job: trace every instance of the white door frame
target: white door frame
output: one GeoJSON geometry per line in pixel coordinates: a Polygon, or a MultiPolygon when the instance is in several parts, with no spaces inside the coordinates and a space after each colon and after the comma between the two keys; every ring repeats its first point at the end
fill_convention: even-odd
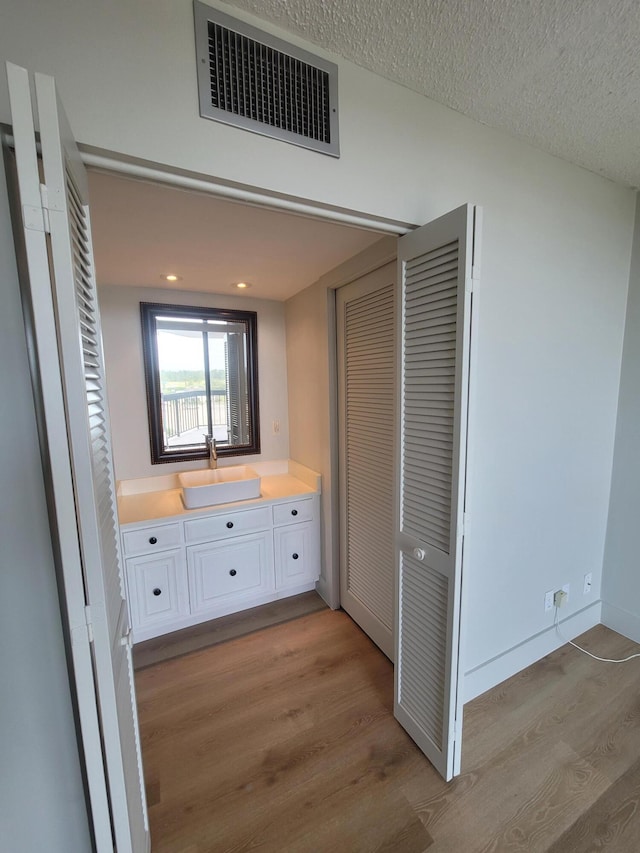
{"type": "MultiPolygon", "coordinates": [[[[319,583],[319,591],[333,609],[340,606],[339,560],[339,517],[337,369],[335,308],[335,291],[341,286],[384,265],[396,257],[395,238],[416,228],[414,224],[323,203],[309,199],[274,192],[251,185],[233,182],[207,175],[195,173],[94,147],[78,144],[84,165],[92,169],[148,182],[159,183],[205,193],[237,202],[274,210],[278,210],[344,225],[368,229],[381,234],[381,241],[328,273],[321,279],[327,287],[327,309],[329,346],[330,434],[331,462],[325,507],[329,508],[324,522],[329,528],[325,541],[330,543],[324,554],[324,576],[319,583]]],[[[469,420],[473,419],[474,401],[469,399],[469,420]]],[[[472,346],[475,350],[477,338],[472,328],[472,346]]],[[[468,469],[473,447],[469,447],[467,462],[468,469]]],[[[475,315],[473,325],[478,324],[475,315]]]]}
{"type": "Polygon", "coordinates": [[[159,164],[79,144],[82,161],[87,168],[151,183],[157,183],[211,195],[218,198],[271,210],[276,210],[336,224],[368,229],[381,234],[379,241],[325,274],[319,281],[327,288],[327,301],[329,369],[329,393],[331,466],[329,474],[323,480],[322,508],[324,537],[324,561],[323,572],[317,586],[319,593],[332,609],[340,607],[339,544],[339,510],[338,455],[339,449],[336,322],[335,311],[335,290],[397,258],[396,238],[413,230],[417,225],[354,210],[325,204],[309,199],[281,194],[250,185],[230,182],[215,177],[180,170],[159,164]]]}

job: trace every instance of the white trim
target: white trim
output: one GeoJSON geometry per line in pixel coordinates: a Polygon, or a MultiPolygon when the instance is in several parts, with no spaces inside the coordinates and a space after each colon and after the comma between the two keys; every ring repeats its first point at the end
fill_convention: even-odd
{"type": "MultiPolygon", "coordinates": [[[[468,702],[526,668],[565,644],[564,640],[559,637],[552,623],[550,626],[479,666],[465,673],[464,680],[464,701],[468,702]]],[[[563,634],[571,640],[601,623],[602,601],[597,601],[560,622],[563,634]]]]}
{"type": "Polygon", "coordinates": [[[213,177],[167,169],[144,161],[120,158],[114,154],[81,148],[82,161],[87,168],[119,174],[136,179],[158,183],[193,191],[202,192],[245,204],[277,210],[349,226],[370,230],[381,234],[402,235],[411,231],[414,226],[408,223],[292,196],[272,192],[247,185],[233,184],[213,177]]]}
{"type": "MultiPolygon", "coordinates": [[[[231,182],[209,175],[186,172],[180,169],[124,156],[117,153],[78,144],[83,165],[96,171],[119,174],[137,180],[163,184],[192,191],[201,192],[240,203],[294,214],[372,231],[382,235],[401,236],[413,230],[417,225],[402,221],[272,191],[249,185],[231,182]]],[[[2,137],[3,143],[10,147],[15,147],[12,133],[4,133],[2,137]]]]}
{"type": "Polygon", "coordinates": [[[316,581],[315,589],[319,596],[324,600],[328,607],[334,610],[339,609],[340,605],[332,595],[332,593],[326,580],[321,576],[317,582],[316,581]]]}
{"type": "Polygon", "coordinates": [[[602,610],[601,621],[603,625],[637,643],[640,643],[640,617],[637,615],[617,607],[602,600],[602,610]]]}

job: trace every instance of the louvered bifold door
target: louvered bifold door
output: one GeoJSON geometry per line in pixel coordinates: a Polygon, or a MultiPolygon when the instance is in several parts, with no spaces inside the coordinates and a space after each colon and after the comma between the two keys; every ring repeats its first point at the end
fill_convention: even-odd
{"type": "Polygon", "coordinates": [[[395,453],[394,433],[395,427],[395,263],[391,263],[338,290],[336,304],[339,376],[340,466],[340,553],[341,605],[389,658],[393,660],[393,607],[395,558],[393,505],[395,453]]]}
{"type": "MultiPolygon", "coordinates": [[[[50,270],[31,284],[32,301],[50,305],[50,324],[55,330],[58,344],[44,354],[44,339],[37,341],[41,365],[43,357],[56,366],[60,376],[65,430],[54,444],[49,432],[49,457],[64,458],[72,473],[71,499],[75,513],[73,533],[77,540],[86,604],[85,608],[96,689],[92,699],[97,702],[113,838],[113,844],[119,853],[142,853],[150,847],[143,782],[128,619],[119,546],[101,338],[90,229],[86,177],[78,151],[57,98],[53,79],[36,73],[35,78],[44,181],[39,221],[49,233],[50,270]]],[[[15,78],[29,98],[29,83],[25,72],[19,68],[15,78]]],[[[59,521],[65,508],[60,499],[55,507],[59,521]]],[[[70,529],[58,527],[58,536],[69,537],[70,529]]],[[[76,681],[79,694],[88,687],[76,681]]],[[[85,760],[89,763],[93,756],[85,753],[85,760]]]]}
{"type": "Polygon", "coordinates": [[[400,365],[399,363],[399,485],[397,507],[397,540],[398,550],[395,715],[441,774],[448,780],[459,771],[462,706],[458,680],[464,501],[475,209],[466,205],[398,240],[400,365]]]}

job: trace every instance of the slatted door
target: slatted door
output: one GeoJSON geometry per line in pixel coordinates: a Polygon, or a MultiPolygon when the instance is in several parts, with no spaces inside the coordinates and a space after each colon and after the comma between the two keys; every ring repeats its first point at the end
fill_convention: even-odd
{"type": "Polygon", "coordinates": [[[26,240],[34,245],[29,260],[30,293],[34,314],[42,319],[34,328],[41,382],[47,373],[54,387],[44,397],[49,459],[56,505],[57,537],[68,544],[62,552],[65,587],[77,591],[67,597],[74,646],[90,648],[94,684],[90,684],[77,652],[74,656],[76,684],[80,707],[87,711],[81,722],[90,782],[90,792],[98,850],[139,853],[150,849],[135,701],[129,628],[117,531],[111,451],[85,175],[75,143],[57,98],[53,78],[35,75],[44,183],[39,188],[28,73],[14,66],[8,69],[12,109],[28,119],[14,135],[26,240]],[[110,820],[109,838],[105,838],[103,803],[97,771],[100,766],[106,774],[110,820]],[[98,744],[88,721],[90,701],[97,702],[101,738],[98,744]],[[23,192],[35,185],[43,201],[31,194],[27,203],[23,192]],[[84,592],[80,615],[77,590],[84,592]],[[29,148],[29,156],[22,156],[22,148],[29,148]]]}
{"type": "Polygon", "coordinates": [[[393,607],[395,562],[394,535],[394,477],[395,455],[394,439],[395,421],[395,264],[388,264],[337,291],[337,322],[339,385],[341,524],[340,529],[340,551],[341,605],[389,658],[393,660],[393,607]]]}
{"type": "Polygon", "coordinates": [[[395,691],[395,716],[447,781],[459,772],[462,716],[462,691],[458,689],[458,678],[467,420],[475,209],[467,205],[401,238],[398,247],[400,364],[399,369],[399,429],[397,525],[398,562],[395,691]]]}

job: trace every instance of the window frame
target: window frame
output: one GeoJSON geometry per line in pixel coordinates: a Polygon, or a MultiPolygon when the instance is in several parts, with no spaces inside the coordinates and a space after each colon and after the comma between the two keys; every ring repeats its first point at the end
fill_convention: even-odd
{"type": "Polygon", "coordinates": [[[253,455],[260,453],[260,428],[258,382],[257,332],[257,312],[152,302],[140,302],[142,334],[142,344],[151,460],[151,464],[160,464],[208,459],[209,454],[206,447],[189,449],[182,447],[173,451],[165,449],[162,415],[161,389],[157,341],[157,328],[156,317],[160,314],[181,318],[220,320],[244,324],[246,329],[247,365],[247,392],[249,415],[249,443],[237,446],[217,446],[218,457],[253,455]]]}

